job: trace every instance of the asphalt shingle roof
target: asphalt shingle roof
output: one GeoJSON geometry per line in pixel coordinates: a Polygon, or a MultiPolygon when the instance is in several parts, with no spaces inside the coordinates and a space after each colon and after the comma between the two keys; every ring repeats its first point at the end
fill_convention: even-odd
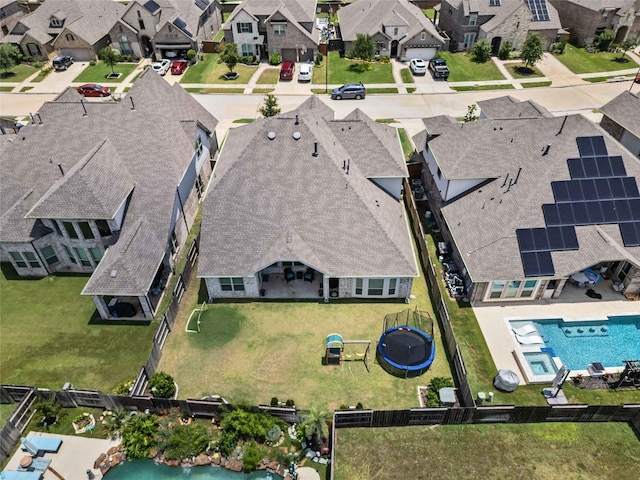
{"type": "Polygon", "coordinates": [[[552,117],[553,115],[547,109],[533,101],[522,101],[510,96],[504,96],[491,99],[483,100],[476,102],[486,117],[494,119],[520,118],[552,117]]]}
{"type": "Polygon", "coordinates": [[[601,112],[622,127],[638,138],[640,138],[640,95],[632,93],[628,91],[624,91],[602,107],[601,112]]]}
{"type": "Polygon", "coordinates": [[[317,0],[245,0],[234,9],[229,19],[232,19],[239,11],[244,10],[256,17],[261,16],[269,16],[283,7],[290,12],[295,20],[300,23],[313,22],[315,17],[315,12],[317,0]]]}
{"type": "MultiPolygon", "coordinates": [[[[417,276],[418,272],[402,203],[386,193],[364,175],[361,165],[368,154],[381,147],[376,132],[365,128],[357,131],[369,142],[341,142],[342,128],[355,127],[353,120],[334,120],[313,96],[293,112],[257,121],[230,131],[216,166],[204,204],[198,272],[198,277],[241,276],[250,275],[278,260],[300,261],[326,274],[333,276],[417,276]],[[349,158],[349,174],[342,169],[349,158]],[[276,133],[273,141],[268,138],[269,132],[276,133]],[[294,140],[294,132],[299,132],[301,138],[294,140]],[[313,155],[316,141],[318,156],[313,155]],[[300,124],[294,124],[297,113],[300,124]]],[[[397,159],[402,155],[398,142],[394,149],[379,157],[379,172],[398,171],[397,159]]]]}

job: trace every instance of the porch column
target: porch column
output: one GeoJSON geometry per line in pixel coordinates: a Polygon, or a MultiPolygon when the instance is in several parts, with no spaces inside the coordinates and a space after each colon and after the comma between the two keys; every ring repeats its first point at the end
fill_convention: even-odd
{"type": "Polygon", "coordinates": [[[323,275],[323,288],[324,302],[328,304],[329,298],[329,278],[327,275],[323,275]]]}
{"type": "Polygon", "coordinates": [[[152,320],[154,318],[153,311],[151,304],[149,300],[146,295],[142,296],[139,296],[138,299],[142,309],[145,318],[148,319],[152,320]]]}
{"type": "Polygon", "coordinates": [[[92,295],[92,298],[100,315],[102,319],[109,319],[110,317],[109,311],[107,306],[102,296],[96,295],[92,295]]]}

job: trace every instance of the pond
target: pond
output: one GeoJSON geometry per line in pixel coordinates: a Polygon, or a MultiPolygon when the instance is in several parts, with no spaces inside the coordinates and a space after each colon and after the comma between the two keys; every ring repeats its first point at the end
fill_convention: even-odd
{"type": "Polygon", "coordinates": [[[218,467],[206,466],[187,468],[172,467],[157,464],[151,460],[136,460],[125,462],[113,468],[104,476],[105,480],[174,480],[179,479],[202,480],[262,480],[274,477],[264,471],[247,474],[232,472],[223,468],[218,467]]]}

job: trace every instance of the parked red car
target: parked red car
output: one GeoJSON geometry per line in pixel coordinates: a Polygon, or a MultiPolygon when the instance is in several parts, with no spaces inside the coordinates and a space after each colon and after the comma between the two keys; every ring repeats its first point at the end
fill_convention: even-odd
{"type": "Polygon", "coordinates": [[[171,74],[174,75],[179,75],[183,74],[186,69],[189,63],[185,60],[177,60],[172,62],[171,67],[171,74]]]}
{"type": "Polygon", "coordinates": [[[98,84],[85,84],[77,88],[77,92],[82,95],[86,97],[103,97],[110,96],[111,93],[108,87],[105,87],[98,84]]]}
{"type": "Polygon", "coordinates": [[[289,80],[293,79],[295,67],[295,63],[290,61],[287,61],[282,64],[280,72],[280,79],[283,80],[289,80]]]}

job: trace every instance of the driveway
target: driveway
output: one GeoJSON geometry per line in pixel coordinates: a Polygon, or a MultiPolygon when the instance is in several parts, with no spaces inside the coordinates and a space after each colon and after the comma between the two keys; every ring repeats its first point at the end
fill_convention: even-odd
{"type": "Polygon", "coordinates": [[[66,87],[70,86],[76,77],[89,65],[87,61],[73,63],[66,71],[53,71],[39,83],[35,83],[29,93],[59,93],[65,90],[66,87]]]}

